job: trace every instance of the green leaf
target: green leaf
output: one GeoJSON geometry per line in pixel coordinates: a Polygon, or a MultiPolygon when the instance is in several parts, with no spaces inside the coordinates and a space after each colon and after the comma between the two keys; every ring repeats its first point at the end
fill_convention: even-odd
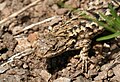
{"type": "Polygon", "coordinates": [[[107,30],[114,33],[117,31],[113,28],[111,28],[113,27],[109,25],[104,23],[103,22],[96,19],[92,18],[88,16],[84,16],[84,18],[88,19],[95,22],[99,25],[102,26],[107,30]]]}
{"type": "Polygon", "coordinates": [[[120,31],[120,24],[116,19],[114,22],[114,25],[113,25],[116,30],[116,31],[120,31]]]}
{"type": "Polygon", "coordinates": [[[107,16],[101,13],[99,13],[102,18],[104,18],[104,19],[109,26],[113,26],[114,24],[114,18],[110,16],[107,16]]]}
{"type": "Polygon", "coordinates": [[[113,8],[111,4],[109,4],[108,7],[110,10],[110,14],[111,12],[112,16],[116,18],[117,17],[118,17],[117,13],[114,8],[113,8]]]}
{"type": "Polygon", "coordinates": [[[120,17],[119,15],[116,19],[120,24],[120,17]]]}
{"type": "MultiPolygon", "coordinates": [[[[116,24],[117,22],[118,26],[120,26],[120,20],[116,19],[116,24]]],[[[119,27],[119,28],[120,28],[120,27],[119,27]]]]}
{"type": "Polygon", "coordinates": [[[120,32],[116,32],[116,33],[109,35],[98,38],[96,41],[101,41],[110,39],[114,38],[118,36],[120,36],[120,32]]]}

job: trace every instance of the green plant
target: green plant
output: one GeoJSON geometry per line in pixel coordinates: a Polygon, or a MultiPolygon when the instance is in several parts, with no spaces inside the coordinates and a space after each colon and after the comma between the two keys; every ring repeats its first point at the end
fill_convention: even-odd
{"type": "Polygon", "coordinates": [[[105,15],[101,13],[99,13],[100,17],[101,20],[100,20],[96,18],[92,18],[86,15],[84,15],[84,17],[95,22],[99,25],[104,27],[107,31],[108,31],[112,33],[109,35],[103,36],[99,38],[97,38],[97,42],[98,41],[106,40],[114,38],[118,36],[120,36],[120,16],[118,16],[116,11],[114,7],[113,8],[111,4],[109,4],[108,7],[110,10],[110,14],[112,15],[105,15]]]}

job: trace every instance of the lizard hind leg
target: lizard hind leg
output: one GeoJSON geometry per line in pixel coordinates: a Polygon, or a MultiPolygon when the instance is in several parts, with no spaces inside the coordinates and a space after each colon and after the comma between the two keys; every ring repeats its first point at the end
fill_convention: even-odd
{"type": "Polygon", "coordinates": [[[81,50],[79,55],[78,55],[80,59],[79,61],[82,61],[82,70],[83,72],[87,72],[88,70],[88,62],[89,58],[88,55],[90,47],[91,41],[90,40],[86,40],[84,43],[83,48],[81,50]]]}
{"type": "Polygon", "coordinates": [[[85,47],[81,50],[81,51],[79,55],[80,59],[81,62],[82,60],[82,70],[83,72],[87,72],[88,70],[88,52],[84,51],[85,47]]]}

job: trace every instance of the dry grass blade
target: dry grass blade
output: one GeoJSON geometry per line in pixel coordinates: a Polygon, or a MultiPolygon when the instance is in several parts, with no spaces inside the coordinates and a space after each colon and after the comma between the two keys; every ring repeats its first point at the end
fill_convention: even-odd
{"type": "Polygon", "coordinates": [[[1,66],[5,66],[7,64],[11,62],[16,58],[20,59],[22,57],[30,54],[35,50],[33,49],[27,49],[23,51],[14,55],[8,59],[8,61],[2,64],[1,65],[1,66]]]}
{"type": "Polygon", "coordinates": [[[16,12],[4,19],[0,21],[0,25],[1,25],[7,21],[15,17],[24,11],[33,6],[37,4],[39,4],[37,3],[41,1],[42,0],[37,0],[27,6],[16,12]]]}
{"type": "Polygon", "coordinates": [[[15,35],[19,34],[20,33],[29,29],[33,28],[33,27],[41,24],[52,20],[60,16],[54,16],[49,18],[48,18],[44,20],[30,25],[21,30],[14,34],[15,35]]]}

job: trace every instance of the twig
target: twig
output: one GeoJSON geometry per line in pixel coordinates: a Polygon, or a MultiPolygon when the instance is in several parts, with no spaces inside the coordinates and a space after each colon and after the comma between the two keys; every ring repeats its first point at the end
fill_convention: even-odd
{"type": "Polygon", "coordinates": [[[7,21],[15,17],[27,9],[35,5],[42,0],[37,0],[27,6],[16,12],[4,19],[0,21],[0,25],[1,25],[7,21]]]}
{"type": "Polygon", "coordinates": [[[52,17],[51,17],[42,21],[32,24],[28,26],[14,34],[15,35],[20,33],[26,30],[33,28],[33,27],[41,24],[52,20],[58,17],[59,16],[54,16],[52,17]]]}
{"type": "Polygon", "coordinates": [[[22,57],[30,54],[35,50],[33,49],[27,49],[23,51],[14,55],[8,59],[8,61],[2,64],[1,65],[1,66],[5,66],[7,64],[11,62],[16,58],[20,59],[22,57]]]}

